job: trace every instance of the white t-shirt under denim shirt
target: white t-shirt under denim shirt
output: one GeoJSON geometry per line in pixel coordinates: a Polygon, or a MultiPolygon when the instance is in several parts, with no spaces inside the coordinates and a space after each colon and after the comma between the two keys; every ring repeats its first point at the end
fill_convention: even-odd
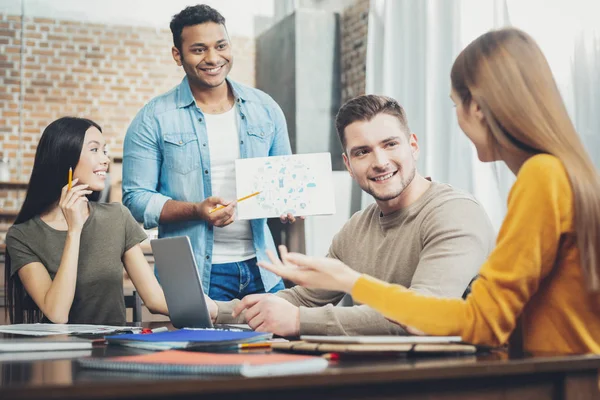
{"type": "MultiPolygon", "coordinates": [[[[212,195],[220,197],[228,201],[236,200],[236,187],[235,160],[240,158],[240,152],[236,111],[235,106],[230,110],[221,114],[204,114],[207,130],[209,145],[211,172],[212,195]]],[[[246,220],[242,221],[236,219],[233,223],[225,227],[214,227],[214,242],[212,258],[213,264],[217,264],[244,261],[255,257],[255,252],[250,222],[246,220]]]]}

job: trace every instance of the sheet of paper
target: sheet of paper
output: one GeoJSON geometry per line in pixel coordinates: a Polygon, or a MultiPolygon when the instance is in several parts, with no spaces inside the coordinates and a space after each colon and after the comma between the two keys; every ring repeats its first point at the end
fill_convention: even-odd
{"type": "Polygon", "coordinates": [[[240,198],[259,191],[258,195],[238,203],[238,219],[242,220],[277,217],[290,213],[295,216],[326,215],[335,213],[334,188],[332,174],[330,153],[315,153],[294,155],[243,159],[236,160],[236,185],[237,197],[240,198]]]}
{"type": "Polygon", "coordinates": [[[123,331],[132,331],[136,332],[142,329],[138,327],[115,326],[82,324],[52,324],[39,323],[35,324],[25,324],[3,325],[0,326],[0,333],[15,334],[33,336],[42,336],[66,334],[106,334],[123,331]]]}

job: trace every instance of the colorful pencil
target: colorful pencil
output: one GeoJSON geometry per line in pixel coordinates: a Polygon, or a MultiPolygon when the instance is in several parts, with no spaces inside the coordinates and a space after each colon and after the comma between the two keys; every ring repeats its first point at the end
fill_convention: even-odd
{"type": "Polygon", "coordinates": [[[238,344],[238,348],[241,349],[245,349],[264,348],[271,348],[271,343],[269,342],[260,342],[256,343],[246,343],[238,344]]]}
{"type": "Polygon", "coordinates": [[[68,178],[68,190],[71,190],[72,184],[72,176],[73,174],[71,166],[69,169],[68,178]]]}

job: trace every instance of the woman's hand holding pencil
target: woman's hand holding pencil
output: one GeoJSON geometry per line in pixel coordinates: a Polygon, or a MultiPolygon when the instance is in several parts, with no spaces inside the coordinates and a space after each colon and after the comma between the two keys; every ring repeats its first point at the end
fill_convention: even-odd
{"type": "Polygon", "coordinates": [[[88,216],[88,200],[86,196],[92,193],[87,184],[77,185],[78,179],[72,179],[72,171],[70,168],[69,172],[68,183],[62,188],[59,202],[59,206],[66,220],[68,227],[68,231],[72,233],[80,233],[88,216]]]}
{"type": "Polygon", "coordinates": [[[68,182],[67,191],[70,191],[72,187],[73,173],[72,167],[69,168],[68,177],[68,182]]]}

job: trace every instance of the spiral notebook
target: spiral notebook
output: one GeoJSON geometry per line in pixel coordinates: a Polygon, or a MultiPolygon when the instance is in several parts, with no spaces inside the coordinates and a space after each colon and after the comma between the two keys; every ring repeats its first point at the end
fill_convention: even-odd
{"type": "Polygon", "coordinates": [[[321,357],[287,354],[227,354],[192,352],[177,350],[170,350],[161,352],[139,355],[104,358],[85,358],[77,360],[81,367],[90,369],[107,370],[126,372],[137,372],[171,374],[240,375],[247,377],[256,377],[290,375],[317,373],[327,368],[328,361],[321,357]]]}

